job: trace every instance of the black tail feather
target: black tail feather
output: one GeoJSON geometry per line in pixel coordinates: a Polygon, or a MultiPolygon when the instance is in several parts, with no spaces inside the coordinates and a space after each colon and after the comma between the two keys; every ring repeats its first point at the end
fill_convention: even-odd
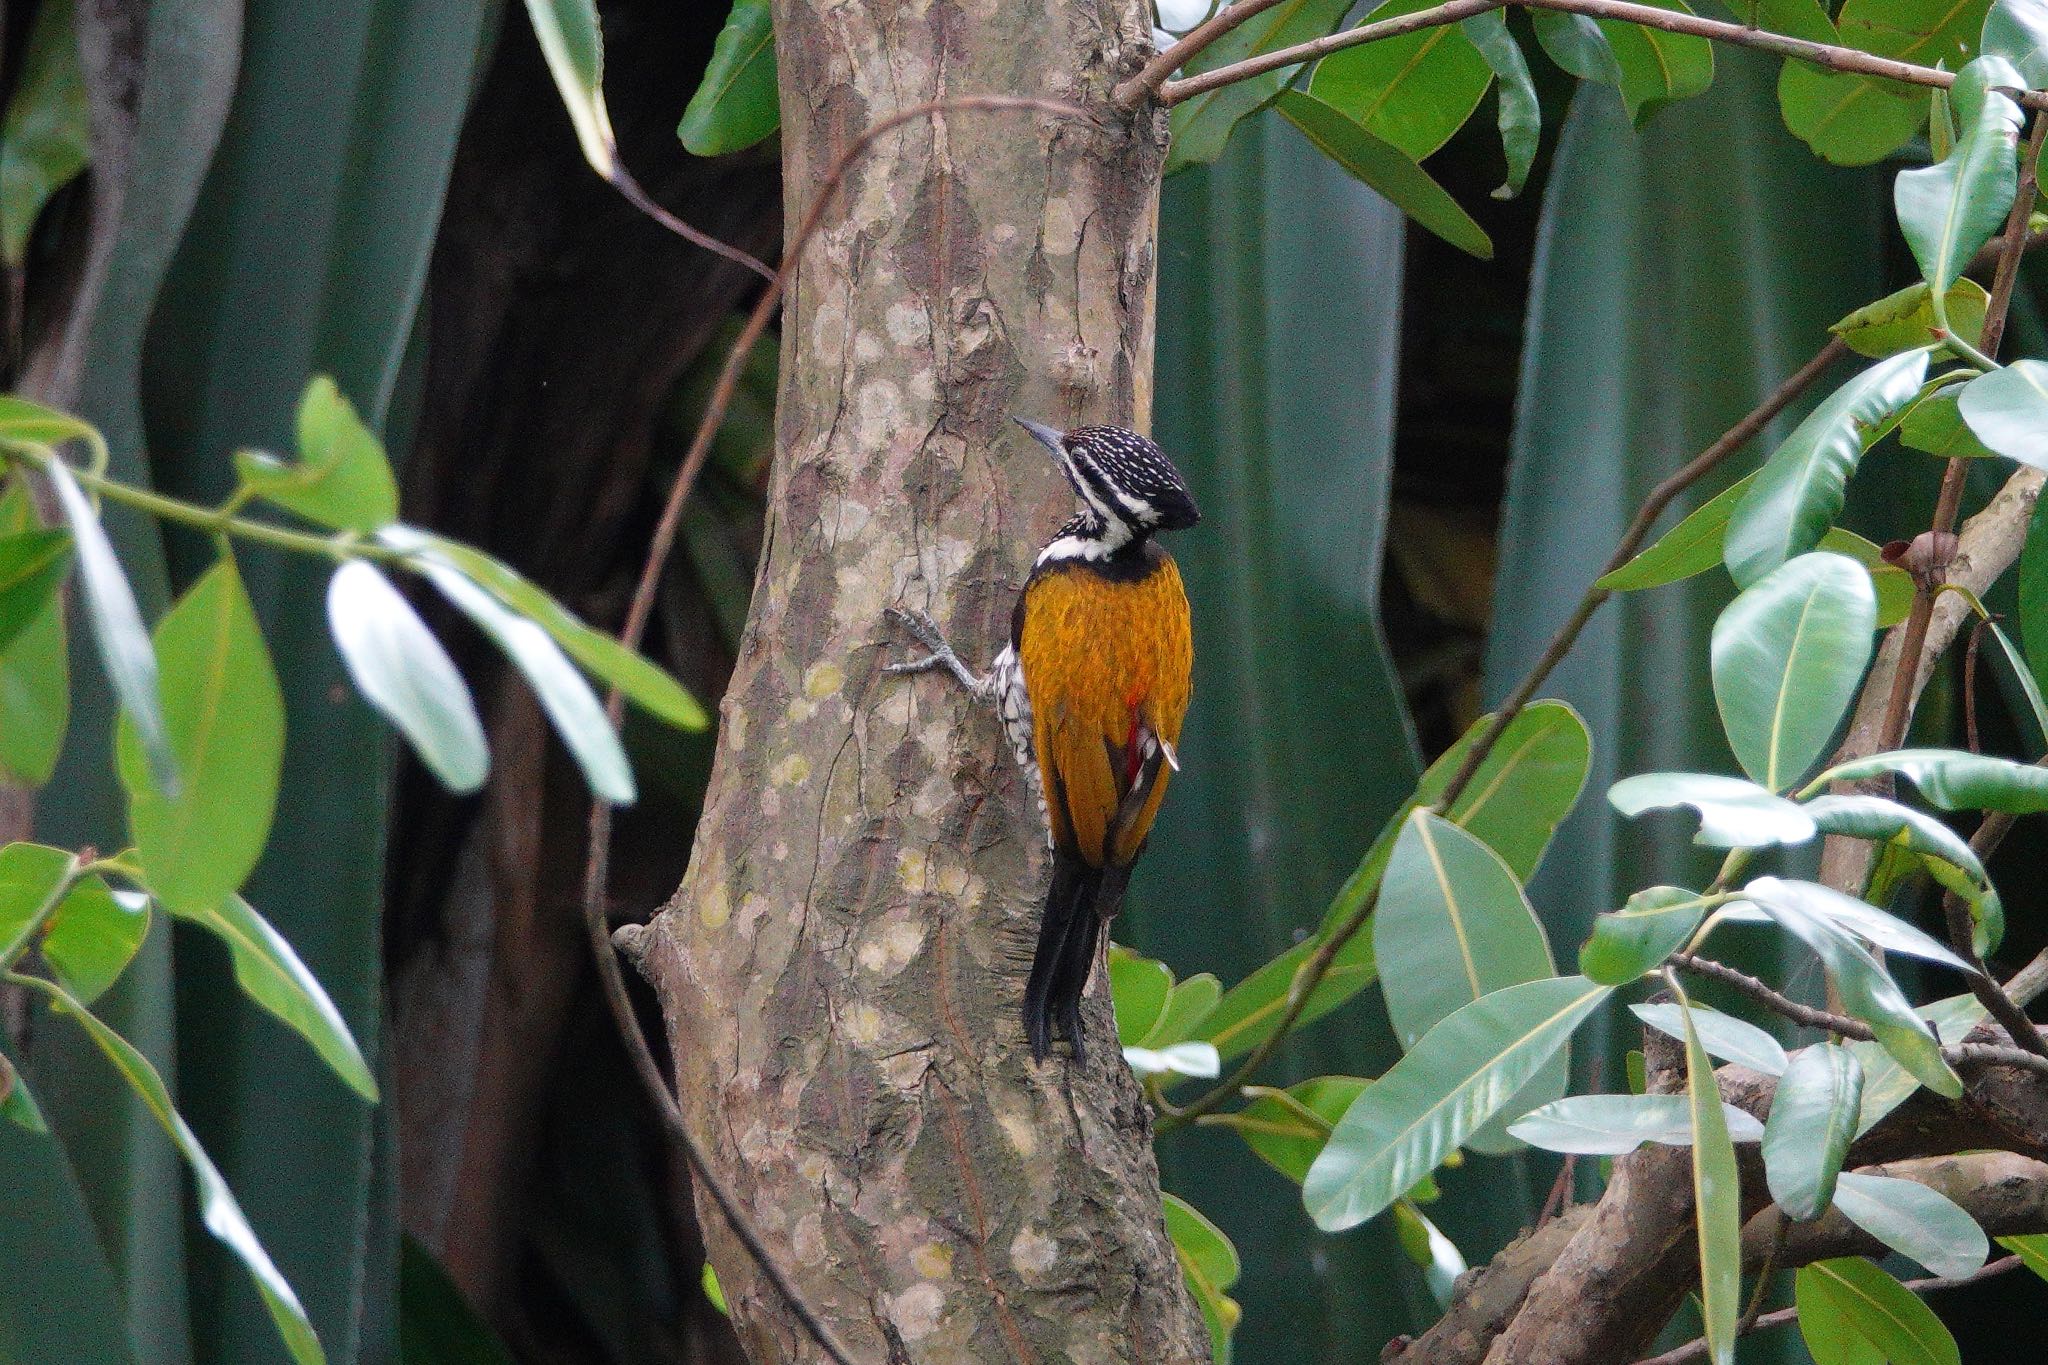
{"type": "Polygon", "coordinates": [[[1035,1063],[1042,1064],[1050,1053],[1055,1019],[1075,1046],[1077,1059],[1083,1056],[1078,1004],[1092,967],[1099,924],[1095,909],[1104,874],[1075,857],[1062,853],[1055,855],[1052,881],[1046,902],[1024,1002],[1024,1025],[1035,1063]]]}

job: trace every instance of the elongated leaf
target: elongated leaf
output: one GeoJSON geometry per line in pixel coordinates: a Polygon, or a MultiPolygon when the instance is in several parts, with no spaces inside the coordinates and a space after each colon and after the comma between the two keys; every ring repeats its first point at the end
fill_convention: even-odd
{"type": "Polygon", "coordinates": [[[1460,21],[1460,28],[1480,53],[1498,81],[1498,107],[1497,124],[1506,161],[1506,179],[1492,192],[1496,199],[1510,199],[1519,194],[1525,184],[1539,144],[1541,132],[1541,107],[1526,58],[1499,11],[1489,11],[1460,21]]]}
{"type": "Polygon", "coordinates": [[[1423,1271],[1425,1282],[1440,1309],[1448,1309],[1454,1297],[1457,1280],[1469,1267],[1455,1245],[1411,1200],[1403,1199],[1395,1204],[1393,1212],[1398,1239],[1410,1262],[1423,1271]]]}
{"type": "Polygon", "coordinates": [[[48,0],[36,8],[16,82],[0,132],[0,264],[17,270],[24,265],[31,230],[48,200],[82,171],[90,161],[90,108],[80,65],[71,0],[48,0]]]}
{"type": "MultiPolygon", "coordinates": [[[[1844,1324],[1869,1346],[1870,1355],[1822,1339],[1815,1353],[1817,1362],[1889,1361],[1896,1365],[1960,1365],[1960,1353],[1950,1333],[1926,1304],[1869,1261],[1857,1257],[1819,1262],[1796,1272],[1795,1298],[1803,1324],[1811,1311],[1817,1324],[1844,1324]]],[[[1815,1334],[1808,1334],[1809,1345],[1816,1342],[1815,1334]]]]}
{"type": "Polygon", "coordinates": [[[1808,914],[1823,918],[1886,951],[1899,953],[1965,971],[1969,967],[1946,945],[1894,915],[1819,883],[1768,877],[1755,879],[1743,894],[1768,909],[1777,904],[1796,903],[1808,914]]]}
{"type": "MultiPolygon", "coordinates": [[[[1902,172],[1894,179],[1894,206],[1901,228],[1931,290],[1942,295],[1985,242],[2000,228],[2011,209],[2019,178],[2016,151],[2022,116],[2018,105],[1997,90],[1980,91],[1959,142],[1948,157],[1932,166],[1902,172]]],[[[1998,58],[1973,60],[1958,78],[1959,86],[1966,77],[1987,78],[1992,62],[2009,74],[2012,66],[1998,58]]]]}
{"type": "Polygon", "coordinates": [[[1226,1365],[1230,1357],[1230,1338],[1243,1312],[1227,1293],[1242,1272],[1237,1252],[1227,1236],[1188,1202],[1171,1193],[1164,1193],[1165,1222],[1190,1292],[1201,1308],[1210,1333],[1213,1359],[1226,1365]]]}
{"type": "Polygon", "coordinates": [[[1757,477],[1753,472],[1734,483],[1693,511],[1629,561],[1597,580],[1597,586],[1613,591],[1638,590],[1680,581],[1720,564],[1726,528],[1734,510],[1757,477]]]}
{"type": "Polygon", "coordinates": [[[70,565],[71,537],[64,531],[29,530],[13,534],[0,534],[0,651],[4,651],[46,610],[70,565]]]}
{"type": "MultiPolygon", "coordinates": [[[[1299,74],[1299,68],[1288,68],[1211,90],[1175,106],[1171,114],[1171,138],[1166,169],[1168,176],[1189,165],[1216,162],[1239,121],[1264,107],[1299,74]]],[[[1183,74],[1197,74],[1286,48],[1330,33],[1342,22],[1351,6],[1351,0],[1286,0],[1251,18],[1203,50],[1187,66],[1183,74]]]]}
{"type": "MultiPolygon", "coordinates": [[[[1786,125],[1825,159],[1843,165],[1865,165],[1899,150],[1920,130],[1927,117],[1927,100],[1917,92],[1881,78],[1833,72],[1803,62],[1787,60],[1778,85],[1786,125]]],[[[1837,18],[1840,42],[1860,50],[1917,64],[1958,69],[1978,34],[1989,0],[1847,0],[1837,18]]]]}
{"type": "MultiPolygon", "coordinates": [[[[1466,33],[1456,25],[1441,25],[1340,50],[1317,63],[1307,91],[1415,162],[1437,151],[1470,117],[1492,81],[1492,69],[1466,33]]],[[[1388,0],[1365,16],[1368,23],[1430,8],[1435,0],[1388,0]]]]}
{"type": "Polygon", "coordinates": [[[1108,962],[1114,1012],[1120,1046],[1139,1046],[1155,1027],[1170,998],[1174,982],[1172,972],[1165,964],[1113,945],[1108,962]]]}
{"type": "Polygon", "coordinates": [[[0,1117],[29,1133],[44,1134],[48,1133],[48,1125],[27,1084],[20,1076],[17,1068],[4,1053],[0,1053],[0,1117]]]}
{"type": "Polygon", "coordinates": [[[1842,510],[1846,483],[1863,455],[1865,430],[1885,423],[1917,396],[1925,375],[1929,352],[1918,348],[1876,363],[1841,387],[1814,409],[1768,460],[1732,514],[1724,542],[1724,559],[1738,584],[1747,586],[1791,558],[1811,550],[1842,510]]]}
{"type": "Polygon", "coordinates": [[[396,589],[368,563],[356,559],[340,566],[329,583],[328,612],[334,640],[359,690],[406,737],[425,764],[452,790],[471,791],[481,786],[488,771],[488,753],[482,729],[466,687],[452,661],[396,589]]]}
{"type": "Polygon", "coordinates": [[[0,650],[0,776],[26,787],[39,787],[50,780],[61,752],[70,714],[68,639],[61,602],[53,597],[15,640],[0,650]]]}
{"type": "Polygon", "coordinates": [[[104,667],[126,717],[133,724],[157,789],[175,792],[179,780],[166,729],[159,690],[158,666],[129,582],[91,506],[62,460],[52,460],[45,468],[74,537],[83,596],[104,667]]]}
{"type": "Polygon", "coordinates": [[[1544,51],[1559,67],[1579,79],[1619,87],[1623,78],[1616,57],[1600,25],[1587,15],[1549,10],[1535,10],[1530,16],[1533,32],[1544,51]]]}
{"type": "Polygon", "coordinates": [[[2048,11],[2034,0],[1997,0],[1986,14],[1978,50],[1983,54],[2001,56],[2012,63],[2028,89],[2048,87],[2048,11]]]}
{"type": "Polygon", "coordinates": [[[1699,893],[1676,887],[1659,886],[1635,893],[1621,910],[1598,916],[1578,958],[1581,972],[1603,985],[1620,986],[1657,966],[1689,939],[1705,915],[1708,900],[1699,893]]]}
{"type": "MultiPolygon", "coordinates": [[[[1199,1031],[1199,1037],[1214,1044],[1225,1062],[1258,1046],[1277,1028],[1298,972],[1317,949],[1320,939],[1312,938],[1293,947],[1230,988],[1199,1031]]],[[[1296,1027],[1306,1027],[1379,979],[1369,925],[1354,935],[1338,953],[1299,1015],[1296,1027]]]]}
{"type": "Polygon", "coordinates": [[[237,983],[249,998],[305,1039],[344,1082],[370,1102],[378,1100],[378,1087],[352,1033],[331,998],[288,942],[239,895],[230,895],[210,906],[189,910],[171,909],[176,916],[204,929],[222,941],[230,953],[237,983]]]}
{"type": "Polygon", "coordinates": [[[1786,1070],[1789,1061],[1782,1047],[1769,1033],[1736,1017],[1694,1005],[1688,1010],[1673,1003],[1631,1004],[1630,1011],[1645,1024],[1684,1043],[1688,1024],[1711,1056],[1742,1065],[1766,1075],[1779,1076],[1786,1070]]]}
{"type": "Polygon", "coordinates": [[[2048,678],[2048,511],[2037,503],[2031,515],[2017,573],[2017,609],[2022,645],[2037,687],[2041,687],[2048,678]]]}
{"type": "MultiPolygon", "coordinates": [[[[1865,1079],[1855,1135],[1862,1136],[1919,1089],[1919,1081],[1878,1042],[1858,1042],[1846,1045],[1862,1067],[1865,1079]]],[[[1916,1013],[1930,1024],[1941,1039],[1960,1040],[1987,1017],[1987,1011],[1974,994],[1967,992],[1920,1007],[1916,1013]]]]}
{"type": "Polygon", "coordinates": [[[524,676],[598,797],[615,805],[631,805],[636,795],[630,764],[599,700],[562,650],[540,625],[512,611],[455,569],[429,561],[422,570],[438,590],[500,647],[524,676]]]}
{"type": "Polygon", "coordinates": [[[2000,1246],[2020,1256],[2025,1267],[2044,1281],[2048,1281],[2048,1234],[2031,1234],[2022,1236],[2007,1236],[1996,1239],[2000,1246]]]}
{"type": "Polygon", "coordinates": [[[2004,910],[1975,852],[1945,824],[1923,812],[1875,795],[1853,794],[1825,794],[1805,803],[1821,832],[1884,841],[1916,852],[1936,881],[1962,898],[1970,907],[1980,935],[1979,954],[1990,951],[2002,935],[2004,910]]]}
{"type": "Polygon", "coordinates": [[[1341,111],[1311,95],[1296,91],[1285,91],[1276,100],[1277,110],[1319,149],[1355,177],[1388,199],[1423,227],[1458,248],[1482,259],[1492,259],[1493,247],[1488,235],[1428,173],[1397,148],[1377,137],[1341,111]]]}
{"type": "Polygon", "coordinates": [[[1692,1161],[1694,1203],[1701,1278],[1702,1312],[1710,1357],[1719,1365],[1733,1365],[1737,1321],[1741,1312],[1741,1210],[1737,1166],[1718,1083],[1683,992],[1679,998],[1684,1025],[1688,1083],[1686,1095],[1694,1135],[1692,1161]]]}
{"type": "Polygon", "coordinates": [[[1751,585],[1716,620],[1711,639],[1712,676],[1716,699],[1730,744],[1745,770],[1763,787],[1779,792],[1797,783],[1825,749],[1858,688],[1873,650],[1877,605],[1869,574],[1847,557],[1815,552],[1788,561],[1751,585]]]}
{"type": "Polygon", "coordinates": [[[1844,1216],[1887,1246],[1921,1264],[1937,1276],[1953,1278],[1969,1275],[1982,1267],[1989,1254],[1989,1240],[1970,1214],[1937,1190],[1913,1181],[1844,1171],[1835,1192],[1834,1203],[1844,1216]]]}
{"type": "Polygon", "coordinates": [[[1957,396],[1958,412],[1970,430],[1989,450],[2033,467],[2048,469],[2048,364],[2033,359],[2020,359],[1964,385],[1957,396]]]}
{"type": "Polygon", "coordinates": [[[1799,806],[1753,782],[1714,774],[1684,773],[1652,773],[1635,775],[1614,784],[1609,793],[1609,803],[1622,815],[1632,818],[1651,810],[1689,807],[1698,813],[1702,824],[1694,842],[1711,847],[1746,848],[1801,844],[1810,841],[1817,832],[1811,817],[1799,806]]]}
{"type": "Polygon", "coordinates": [[[1360,1077],[1326,1076],[1303,1081],[1279,1091],[1254,1086],[1255,1098],[1235,1113],[1213,1116],[1218,1124],[1234,1128],[1254,1152],[1276,1170],[1300,1185],[1336,1125],[1370,1081],[1360,1077]]]}
{"type": "Polygon", "coordinates": [[[1176,984],[1152,1028],[1140,1041],[1142,1046],[1161,1047],[1191,1040],[1220,1002],[1222,991],[1221,982],[1214,974],[1204,972],[1176,984]]]}
{"type": "Polygon", "coordinates": [[[1910,780],[1924,798],[1944,810],[1982,809],[2022,814],[2048,810],[2048,769],[1955,750],[1920,749],[1891,751],[1834,766],[1808,786],[1814,788],[1892,773],[1910,780]]]}
{"type": "Polygon", "coordinates": [[[298,463],[289,465],[261,452],[241,451],[235,457],[237,472],[243,484],[267,500],[323,526],[370,533],[395,521],[399,507],[395,478],[383,445],[364,423],[330,377],[315,377],[302,397],[297,416],[298,463]]]}
{"type": "Polygon", "coordinates": [[[1818,550],[1842,555],[1859,563],[1869,575],[1877,603],[1877,627],[1884,629],[1902,622],[1910,615],[1915,589],[1912,577],[1905,570],[1884,561],[1882,547],[1838,526],[1826,532],[1819,543],[1818,550]]]}
{"type": "Polygon", "coordinates": [[[146,901],[118,899],[97,874],[81,878],[58,907],[41,942],[41,954],[61,985],[83,1003],[90,1004],[118,980],[142,945],[151,921],[146,901]]]}
{"type": "Polygon", "coordinates": [[[1830,1042],[1802,1048],[1780,1078],[1762,1139],[1766,1179],[1773,1200],[1792,1218],[1804,1220],[1818,1216],[1831,1203],[1846,1152],[1856,1130],[1864,1082],[1863,1070],[1854,1053],[1830,1042]]]}
{"type": "Polygon", "coordinates": [[[327,1357],[294,1291],[274,1265],[213,1162],[173,1104],[158,1072],[141,1053],[56,984],[29,978],[31,986],[46,997],[54,1009],[72,1017],[82,1027],[168,1133],[190,1167],[198,1190],[200,1215],[207,1229],[245,1265],[294,1361],[301,1365],[320,1365],[327,1357]]]}
{"type": "MultiPolygon", "coordinates": [[[[1939,342],[1933,334],[1937,325],[1930,286],[1923,280],[1854,311],[1830,327],[1854,352],[1877,360],[1939,342]]],[[[1950,329],[1974,347],[1979,342],[1989,296],[1983,285],[1964,277],[1951,283],[1944,298],[1944,309],[1950,329]]]]}
{"type": "Polygon", "coordinates": [[[1424,1176],[1474,1130],[1498,1113],[1566,1042],[1574,1028],[1606,998],[1610,991],[1579,976],[1523,983],[1483,998],[1447,1017],[1353,1103],[1305,1178],[1303,1196],[1308,1211],[1324,1231],[1340,1231],[1375,1216],[1424,1176]]]}
{"type": "Polygon", "coordinates": [[[239,888],[263,855],[278,794],[284,747],[284,703],[257,618],[232,559],[222,559],[200,579],[159,622],[153,641],[162,672],[167,734],[181,780],[177,791],[168,794],[153,781],[136,728],[124,715],[116,742],[119,767],[128,796],[129,823],[153,894],[174,912],[212,907],[239,888]]]}
{"type": "MultiPolygon", "coordinates": [[[[1620,73],[1620,90],[1632,119],[1639,125],[1667,103],[1701,94],[1712,84],[1714,69],[1713,46],[1707,39],[1615,20],[1597,19],[1620,73]]],[[[1692,11],[1680,0],[1649,0],[1655,6],[1688,15],[1692,11]]]]}
{"type": "Polygon", "coordinates": [[[773,134],[779,125],[779,104],[772,14],[768,0],[736,0],[717,38],[702,81],[690,99],[677,131],[686,149],[699,156],[716,156],[745,149],[773,134]]]}
{"type": "Polygon", "coordinates": [[[545,59],[568,114],[586,160],[599,175],[610,181],[617,171],[616,144],[603,93],[603,55],[602,36],[594,0],[527,0],[527,10],[545,59]]]}
{"type": "MultiPolygon", "coordinates": [[[[1583,1155],[1619,1156],[1633,1151],[1647,1141],[1672,1146],[1691,1146],[1694,1132],[1690,1098],[1676,1095],[1599,1095],[1570,1097],[1541,1106],[1508,1125],[1509,1132],[1529,1145],[1555,1152],[1583,1155]]],[[[1764,1126],[1746,1111],[1724,1104],[1724,1120],[1732,1141],[1760,1141],[1764,1126]]]]}

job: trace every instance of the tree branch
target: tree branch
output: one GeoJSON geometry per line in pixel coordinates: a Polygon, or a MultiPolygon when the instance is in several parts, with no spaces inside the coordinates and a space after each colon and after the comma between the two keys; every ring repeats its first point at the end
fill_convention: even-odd
{"type": "Polygon", "coordinates": [[[1113,105],[1127,112],[1133,111],[1155,94],[1174,72],[1184,66],[1202,51],[1253,17],[1279,4],[1282,0],[1238,0],[1221,9],[1150,60],[1136,75],[1114,87],[1111,96],[1113,105]]]}
{"type": "Polygon", "coordinates": [[[1675,966],[1691,974],[1722,983],[1797,1024],[1861,1041],[1872,1041],[1875,1036],[1869,1026],[1856,1019],[1805,1005],[1783,995],[1760,980],[1717,961],[1686,952],[1674,952],[1669,960],[1675,966]]]}

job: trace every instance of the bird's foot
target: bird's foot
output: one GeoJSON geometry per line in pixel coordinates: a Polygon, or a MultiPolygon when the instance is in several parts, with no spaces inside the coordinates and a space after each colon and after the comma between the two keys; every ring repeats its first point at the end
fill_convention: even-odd
{"type": "Polygon", "coordinates": [[[906,630],[931,653],[924,658],[886,665],[883,672],[900,675],[943,669],[949,673],[967,690],[980,697],[985,691],[985,680],[968,668],[944,637],[938,626],[928,615],[891,606],[885,609],[887,615],[906,630]]]}

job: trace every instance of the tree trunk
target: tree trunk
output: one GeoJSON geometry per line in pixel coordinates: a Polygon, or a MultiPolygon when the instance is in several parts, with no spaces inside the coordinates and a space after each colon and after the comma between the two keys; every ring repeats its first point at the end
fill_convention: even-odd
{"type": "MultiPolygon", "coordinates": [[[[932,610],[966,654],[986,661],[1004,640],[1014,594],[1038,544],[1074,507],[1063,481],[1007,419],[1130,422],[1148,408],[1154,216],[1164,129],[1148,115],[1134,126],[1109,110],[1108,89],[1149,50],[1144,6],[1132,0],[829,6],[785,0],[776,5],[787,223],[799,224],[831,163],[865,128],[924,100],[975,93],[1047,96],[1099,111],[1101,123],[1040,112],[957,111],[914,122],[875,145],[825,214],[785,303],[777,459],[768,536],[689,874],[651,935],[647,967],[664,1000],[686,1113],[805,1295],[864,1361],[1186,1361],[1207,1359],[1206,1339],[1162,1227],[1146,1105],[1116,1052],[1106,985],[1099,973],[1087,1008],[1090,1062],[1030,1065],[1018,1010],[1044,883],[1042,824],[993,717],[938,676],[890,677],[880,667],[914,648],[882,616],[890,603],[932,610]]],[[[715,1265],[755,1360],[814,1360],[814,1349],[703,1200],[715,1265]]]]}

